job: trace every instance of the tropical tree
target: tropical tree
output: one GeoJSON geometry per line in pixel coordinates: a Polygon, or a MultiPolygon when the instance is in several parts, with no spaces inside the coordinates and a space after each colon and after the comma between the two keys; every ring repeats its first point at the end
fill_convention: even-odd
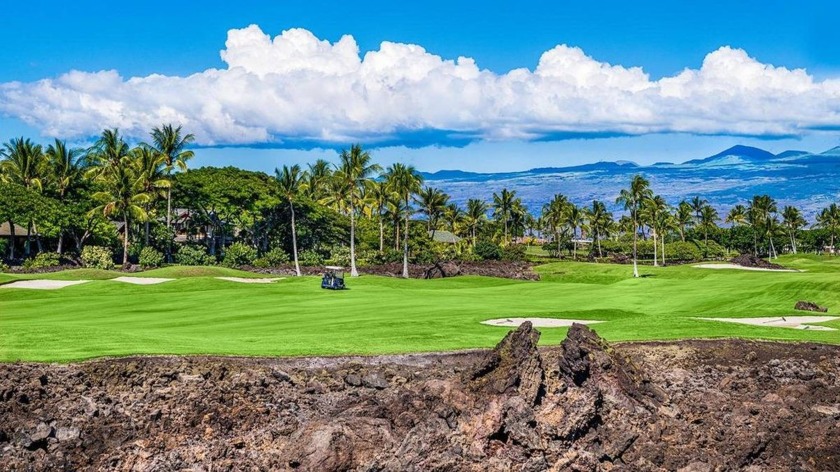
{"type": "MultiPolygon", "coordinates": [[[[17,184],[28,190],[32,190],[41,193],[45,183],[47,161],[42,146],[21,137],[6,143],[0,153],[0,176],[5,183],[17,184]]],[[[27,236],[24,254],[27,258],[30,254],[30,243],[33,230],[36,234],[36,239],[40,251],[40,239],[37,235],[38,233],[35,219],[27,220],[27,236]]],[[[10,243],[14,245],[14,237],[10,243]]]]}
{"type": "Polygon", "coordinates": [[[710,205],[707,204],[700,210],[699,227],[704,232],[704,243],[708,248],[708,233],[718,228],[716,223],[719,219],[719,215],[716,209],[710,205]]]}
{"type": "Polygon", "coordinates": [[[122,219],[123,225],[123,265],[128,264],[128,256],[131,221],[136,220],[144,221],[148,216],[145,208],[151,199],[150,195],[144,191],[143,179],[127,155],[117,162],[112,162],[97,175],[97,180],[100,184],[102,189],[94,194],[92,198],[101,203],[90,213],[100,212],[106,217],[116,216],[122,219]]]}
{"type": "Polygon", "coordinates": [[[347,150],[342,150],[340,157],[340,163],[334,177],[342,181],[348,191],[347,196],[350,218],[350,253],[351,277],[359,276],[356,264],[355,244],[356,210],[358,200],[368,178],[381,170],[379,164],[373,164],[370,153],[364,150],[360,144],[354,144],[347,150]]]}
{"type": "Polygon", "coordinates": [[[308,197],[314,201],[319,201],[325,198],[328,190],[332,172],[331,166],[329,162],[323,159],[319,159],[315,162],[308,165],[308,169],[305,175],[306,180],[305,191],[308,197]]]}
{"type": "Polygon", "coordinates": [[[448,204],[445,208],[443,214],[443,218],[446,222],[451,233],[456,234],[458,224],[462,221],[464,213],[457,204],[453,202],[448,204]]]}
{"type": "Polygon", "coordinates": [[[725,222],[735,227],[740,225],[747,224],[747,209],[744,205],[738,204],[731,208],[726,217],[725,222]]]}
{"type": "Polygon", "coordinates": [[[402,277],[409,278],[408,267],[409,218],[411,213],[410,201],[412,196],[420,191],[423,181],[423,177],[416,170],[413,166],[403,164],[399,163],[395,163],[386,170],[385,177],[386,184],[390,187],[394,193],[398,194],[404,205],[403,258],[403,270],[402,277]]]}
{"type": "Polygon", "coordinates": [[[49,145],[45,153],[49,173],[48,178],[54,188],[59,200],[63,200],[67,194],[82,184],[84,175],[86,155],[82,149],[68,148],[65,142],[56,139],[53,144],[49,145]]]}
{"type": "Polygon", "coordinates": [[[646,198],[642,202],[641,214],[643,219],[647,222],[650,227],[654,241],[654,266],[658,266],[658,255],[657,251],[658,243],[658,239],[661,229],[659,226],[662,214],[667,213],[667,204],[663,197],[657,195],[646,198]]]}
{"type": "Polygon", "coordinates": [[[685,243],[685,230],[692,225],[694,218],[692,206],[684,200],[678,204],[674,217],[681,240],[685,243]]]}
{"type": "Polygon", "coordinates": [[[836,254],[835,243],[837,233],[840,231],[840,209],[836,203],[832,203],[828,207],[824,208],[817,214],[816,219],[815,227],[824,229],[828,231],[830,236],[830,245],[831,249],[830,254],[832,255],[836,254]]]}
{"type": "Polygon", "coordinates": [[[566,206],[565,215],[565,222],[571,231],[573,246],[573,259],[576,260],[577,252],[577,229],[583,225],[583,212],[575,205],[570,203],[566,206]]]}
{"type": "MultiPolygon", "coordinates": [[[[148,147],[138,147],[131,150],[132,157],[131,164],[135,167],[142,191],[149,196],[149,200],[146,204],[145,210],[147,215],[151,216],[151,208],[155,199],[159,197],[164,198],[168,195],[171,188],[171,183],[164,169],[165,161],[164,157],[148,147]]],[[[150,229],[150,218],[146,218],[144,226],[144,244],[149,245],[150,229]]]]}
{"type": "Polygon", "coordinates": [[[482,200],[472,198],[467,201],[466,212],[464,217],[467,228],[469,229],[473,246],[475,246],[477,235],[477,230],[485,220],[486,221],[489,208],[488,204],[482,200]]]}
{"type": "Polygon", "coordinates": [[[599,257],[603,257],[601,249],[601,240],[608,237],[613,221],[613,217],[611,213],[607,211],[606,206],[603,202],[595,200],[589,208],[585,212],[585,218],[588,224],[589,230],[593,240],[592,251],[597,246],[599,257]]]}
{"type": "Polygon", "coordinates": [[[796,236],[800,229],[805,226],[807,222],[802,215],[798,208],[791,206],[785,206],[782,212],[783,224],[790,238],[791,247],[792,253],[797,254],[797,241],[796,236]]]}
{"type": "Polygon", "coordinates": [[[301,170],[299,165],[288,166],[284,165],[282,169],[275,169],[275,177],[279,186],[281,197],[288,202],[290,213],[293,254],[296,276],[301,276],[301,274],[298,257],[297,238],[295,217],[294,202],[299,196],[305,186],[304,175],[301,170]]]}
{"type": "Polygon", "coordinates": [[[707,200],[702,198],[698,196],[694,196],[690,202],[690,208],[694,211],[695,221],[699,224],[701,217],[701,213],[704,207],[707,206],[708,202],[707,200]]]}
{"type": "Polygon", "coordinates": [[[633,277],[639,277],[637,259],[637,245],[640,211],[642,203],[646,198],[650,198],[652,194],[649,181],[641,175],[635,175],[631,180],[630,186],[626,189],[621,190],[616,202],[623,205],[625,209],[629,211],[632,223],[633,235],[633,277]]]}
{"type": "MultiPolygon", "coordinates": [[[[194,152],[185,148],[196,139],[193,134],[183,134],[181,125],[175,127],[171,124],[166,124],[159,127],[154,127],[150,134],[152,139],[151,147],[164,159],[164,168],[167,176],[170,176],[173,170],[177,168],[181,171],[187,170],[187,161],[194,157],[194,152]]],[[[167,228],[171,228],[171,216],[172,212],[171,201],[171,185],[167,190],[167,205],[166,222],[167,228]]]]}
{"type": "Polygon", "coordinates": [[[514,205],[516,198],[516,191],[510,191],[505,188],[499,193],[493,193],[493,201],[492,205],[496,219],[503,223],[504,233],[504,242],[506,245],[509,241],[509,224],[514,205]]]}
{"type": "Polygon", "coordinates": [[[416,201],[420,207],[420,212],[426,216],[427,220],[427,230],[434,239],[434,234],[437,227],[437,222],[443,215],[449,200],[449,196],[440,190],[429,186],[427,186],[420,191],[416,197],[416,201]]]}
{"type": "Polygon", "coordinates": [[[372,205],[373,211],[376,213],[379,227],[379,254],[384,253],[384,232],[385,224],[384,215],[388,207],[389,202],[393,196],[393,192],[389,188],[384,181],[369,180],[367,194],[372,205]]]}
{"type": "Polygon", "coordinates": [[[555,242],[557,246],[557,256],[559,257],[561,250],[561,246],[562,234],[565,230],[567,207],[571,204],[566,196],[561,194],[555,194],[551,200],[542,207],[542,218],[544,225],[554,236],[555,242]]]}

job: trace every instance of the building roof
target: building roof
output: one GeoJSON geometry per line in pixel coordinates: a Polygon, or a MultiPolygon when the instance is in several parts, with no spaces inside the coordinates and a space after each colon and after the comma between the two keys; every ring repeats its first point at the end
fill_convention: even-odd
{"type": "Polygon", "coordinates": [[[430,236],[433,236],[433,241],[437,242],[453,244],[460,242],[461,238],[449,231],[443,230],[437,230],[433,232],[431,231],[429,232],[430,236]]]}
{"type": "MultiPolygon", "coordinates": [[[[11,235],[10,226],[8,222],[2,222],[0,225],[0,237],[10,237],[11,235]]],[[[26,237],[26,229],[16,224],[15,225],[15,237],[26,237]]]]}

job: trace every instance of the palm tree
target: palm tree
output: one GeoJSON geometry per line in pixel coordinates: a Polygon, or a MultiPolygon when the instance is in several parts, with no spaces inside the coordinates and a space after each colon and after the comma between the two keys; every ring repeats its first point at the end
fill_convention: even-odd
{"type": "Polygon", "coordinates": [[[585,212],[585,217],[588,223],[589,229],[593,239],[593,252],[597,245],[599,257],[603,257],[601,250],[601,240],[608,237],[613,218],[612,214],[608,212],[604,203],[596,200],[592,202],[592,206],[585,212]]]}
{"type": "Polygon", "coordinates": [[[691,199],[690,204],[691,209],[695,212],[695,219],[698,224],[701,219],[701,213],[704,207],[707,206],[708,201],[698,196],[696,196],[691,199]]]}
{"type": "Polygon", "coordinates": [[[662,265],[666,266],[665,257],[665,250],[666,236],[670,230],[678,229],[677,221],[674,214],[666,210],[660,213],[658,218],[657,225],[658,228],[661,233],[660,237],[661,243],[661,253],[662,265]]]}
{"type": "Polygon", "coordinates": [[[443,214],[444,219],[448,225],[449,231],[456,235],[456,226],[460,223],[463,218],[464,213],[455,202],[448,204],[445,208],[443,214]]]}
{"type": "MultiPolygon", "coordinates": [[[[81,149],[72,149],[67,147],[65,142],[56,139],[54,144],[49,145],[45,154],[47,160],[49,172],[49,179],[54,187],[58,200],[63,202],[67,194],[81,185],[84,174],[86,156],[81,149]]],[[[63,253],[64,228],[59,231],[57,250],[59,254],[63,253]]]]}
{"type": "Polygon", "coordinates": [[[792,206],[785,206],[782,212],[783,224],[787,230],[790,238],[792,253],[797,254],[797,248],[796,235],[799,230],[807,224],[807,221],[803,218],[799,209],[792,206]]]}
{"type": "Polygon", "coordinates": [[[308,165],[308,169],[306,173],[306,192],[309,198],[315,201],[319,201],[323,199],[328,189],[332,171],[330,163],[323,159],[319,159],[314,163],[308,165]]]}
{"type": "Polygon", "coordinates": [[[838,230],[840,230],[840,209],[836,203],[832,203],[828,207],[821,210],[816,217],[816,222],[814,226],[829,231],[830,237],[830,245],[831,249],[830,254],[836,254],[835,241],[838,230]]]}
{"type": "Polygon", "coordinates": [[[355,217],[357,201],[367,179],[382,169],[379,165],[370,163],[372,159],[370,153],[364,150],[360,144],[354,144],[347,150],[342,150],[337,174],[340,178],[345,180],[345,184],[350,188],[348,196],[350,220],[350,253],[351,277],[358,277],[358,271],[356,265],[355,242],[355,217]]]}
{"type": "MultiPolygon", "coordinates": [[[[171,124],[166,124],[159,127],[154,127],[150,134],[152,139],[152,148],[163,157],[166,175],[170,176],[175,167],[182,171],[187,170],[187,161],[194,157],[194,152],[185,148],[196,139],[193,134],[182,135],[182,126],[173,127],[171,124]]],[[[167,211],[166,220],[167,228],[171,228],[171,216],[172,212],[171,203],[171,185],[167,190],[167,211]]]]}
{"type": "Polygon", "coordinates": [[[567,220],[566,219],[567,208],[570,204],[566,196],[559,194],[555,194],[551,201],[544,205],[542,209],[542,218],[546,228],[554,234],[555,240],[557,247],[557,257],[559,257],[561,252],[560,245],[564,228],[567,220]]]}
{"type": "Polygon", "coordinates": [[[296,228],[295,219],[294,202],[298,197],[305,185],[304,178],[299,165],[288,166],[284,165],[282,170],[275,169],[275,177],[278,182],[282,198],[288,202],[291,216],[291,229],[293,248],[293,254],[296,276],[300,277],[301,273],[298,258],[298,251],[296,237],[296,228]]]}
{"type": "Polygon", "coordinates": [[[505,188],[498,194],[493,192],[493,202],[494,216],[503,222],[504,230],[504,243],[507,244],[509,232],[509,222],[513,208],[516,192],[516,191],[510,191],[505,188]]]}
{"type": "Polygon", "coordinates": [[[571,228],[573,244],[573,259],[576,260],[577,252],[577,236],[576,236],[578,227],[582,226],[583,222],[583,214],[577,206],[571,203],[566,206],[565,217],[565,223],[571,228]]]}
{"type": "Polygon", "coordinates": [[[762,195],[758,196],[754,196],[750,206],[752,215],[748,215],[748,220],[753,228],[754,238],[754,242],[757,238],[757,234],[769,237],[769,257],[778,257],[775,251],[772,235],[773,216],[777,211],[777,205],[774,199],[768,195],[762,195]]]}
{"type": "Polygon", "coordinates": [[[437,227],[437,223],[440,217],[443,216],[449,198],[450,197],[440,190],[432,187],[427,186],[418,193],[416,200],[420,207],[420,211],[427,217],[427,230],[431,235],[434,240],[434,234],[437,227]]]}
{"type": "Polygon", "coordinates": [[[705,205],[700,211],[699,227],[704,231],[704,243],[706,246],[706,251],[708,251],[708,232],[717,228],[716,222],[719,220],[719,215],[716,209],[709,205],[705,205]]]}
{"type": "Polygon", "coordinates": [[[387,169],[385,176],[385,180],[387,184],[395,193],[399,195],[404,205],[404,228],[403,277],[408,279],[408,250],[409,228],[409,218],[411,211],[410,204],[411,196],[419,192],[421,189],[423,178],[414,167],[399,163],[395,163],[387,169]]]}
{"type": "Polygon", "coordinates": [[[637,261],[637,245],[639,221],[639,212],[641,205],[644,200],[652,195],[649,181],[639,174],[632,178],[629,188],[622,189],[615,203],[623,204],[625,209],[629,211],[633,227],[633,273],[634,277],[639,277],[637,261]]]}
{"type": "Polygon", "coordinates": [[[730,224],[734,227],[747,223],[747,209],[744,205],[738,204],[731,208],[726,217],[725,222],[730,224]]]}
{"type": "Polygon", "coordinates": [[[130,152],[130,147],[120,135],[118,128],[110,130],[106,129],[102,133],[97,141],[89,152],[88,157],[92,165],[89,170],[95,174],[99,174],[109,166],[114,167],[122,164],[123,158],[128,157],[130,152]]]}
{"type": "Polygon", "coordinates": [[[490,207],[483,200],[475,199],[469,199],[467,202],[467,208],[465,216],[465,221],[468,228],[470,229],[473,247],[476,243],[477,231],[479,227],[487,218],[487,213],[490,207]]]}
{"type": "MultiPolygon", "coordinates": [[[[29,140],[21,137],[6,143],[0,153],[0,174],[3,182],[15,184],[34,191],[42,192],[44,187],[46,170],[46,159],[41,145],[34,144],[29,140]]],[[[33,230],[37,233],[36,222],[30,219],[27,223],[27,236],[25,248],[25,256],[30,256],[30,241],[33,230]]],[[[40,250],[40,238],[36,236],[36,240],[40,250]]],[[[11,231],[14,232],[14,224],[10,224],[11,231]]],[[[14,245],[14,233],[10,244],[14,245]]]]}
{"type": "Polygon", "coordinates": [[[661,228],[658,228],[662,213],[667,213],[667,204],[663,197],[657,195],[644,199],[642,203],[641,215],[648,223],[651,228],[654,241],[654,266],[658,266],[658,252],[657,254],[658,239],[661,228]]]}
{"type": "Polygon", "coordinates": [[[128,264],[128,257],[130,225],[132,219],[141,220],[147,219],[148,215],[145,209],[147,203],[151,200],[151,196],[143,191],[143,178],[137,173],[137,168],[128,157],[123,157],[119,162],[112,162],[99,173],[96,179],[102,185],[102,189],[94,194],[93,198],[102,203],[89,213],[94,214],[100,211],[105,217],[116,216],[121,217],[124,226],[123,243],[123,265],[128,264]]]}
{"type": "MultiPolygon", "coordinates": [[[[143,192],[149,195],[149,201],[146,206],[145,210],[148,215],[151,211],[151,206],[155,198],[160,197],[165,197],[171,187],[171,182],[167,176],[164,169],[165,161],[163,156],[146,146],[133,149],[131,153],[134,156],[131,162],[135,167],[140,183],[143,192]]],[[[144,234],[144,244],[149,245],[150,227],[150,218],[146,218],[144,234]]]]}
{"type": "Polygon", "coordinates": [[[685,232],[687,227],[691,226],[694,220],[693,210],[690,204],[684,200],[679,203],[674,216],[676,224],[680,234],[681,240],[685,243],[685,232]]]}
{"type": "Polygon", "coordinates": [[[371,203],[378,217],[379,231],[379,255],[383,254],[384,250],[384,214],[386,210],[393,193],[388,187],[384,181],[377,181],[371,180],[368,184],[368,195],[371,203]]]}

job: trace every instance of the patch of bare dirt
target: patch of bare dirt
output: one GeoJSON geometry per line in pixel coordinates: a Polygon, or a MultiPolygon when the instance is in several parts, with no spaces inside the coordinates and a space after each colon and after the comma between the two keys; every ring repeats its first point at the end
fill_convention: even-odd
{"type": "Polygon", "coordinates": [[[526,323],[507,335],[494,350],[437,355],[283,359],[150,357],[103,360],[67,365],[21,363],[0,365],[0,467],[9,470],[363,470],[367,471],[486,470],[615,470],[634,471],[791,470],[814,471],[836,470],[840,459],[840,348],[826,345],[767,343],[730,340],[609,345],[587,327],[574,325],[560,348],[537,349],[539,333],[526,323]]]}

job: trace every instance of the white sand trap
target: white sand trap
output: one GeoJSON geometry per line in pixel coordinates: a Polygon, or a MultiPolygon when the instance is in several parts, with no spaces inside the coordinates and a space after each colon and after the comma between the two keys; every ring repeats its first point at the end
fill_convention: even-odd
{"type": "Polygon", "coordinates": [[[121,282],[138,285],[151,285],[163,283],[171,281],[176,279],[168,278],[161,278],[139,277],[135,277],[122,276],[110,280],[114,281],[121,282]]]}
{"type": "Polygon", "coordinates": [[[787,316],[783,317],[767,317],[745,318],[694,318],[700,320],[725,322],[743,324],[766,327],[772,327],[809,330],[834,331],[836,329],[825,326],[813,326],[808,323],[820,323],[839,319],[835,316],[787,316]]]}
{"type": "Polygon", "coordinates": [[[216,279],[223,280],[240,283],[255,284],[270,284],[285,278],[250,278],[228,277],[216,277],[216,279]]]}
{"type": "Polygon", "coordinates": [[[23,280],[14,282],[0,286],[0,288],[7,289],[25,289],[48,290],[55,290],[70,286],[82,284],[88,282],[87,280],[68,281],[54,280],[23,280]]]}
{"type": "Polygon", "coordinates": [[[503,318],[499,319],[493,319],[480,322],[486,325],[494,326],[517,327],[526,321],[530,321],[534,327],[552,328],[557,327],[570,327],[573,323],[577,323],[586,325],[591,324],[601,323],[604,321],[592,320],[576,320],[568,319],[546,318],[503,318]]]}
{"type": "Polygon", "coordinates": [[[793,269],[775,269],[755,267],[749,267],[741,266],[736,264],[728,263],[714,263],[712,264],[704,264],[694,265],[693,267],[697,268],[708,269],[733,269],[737,270],[758,271],[783,272],[801,272],[793,269]]]}

